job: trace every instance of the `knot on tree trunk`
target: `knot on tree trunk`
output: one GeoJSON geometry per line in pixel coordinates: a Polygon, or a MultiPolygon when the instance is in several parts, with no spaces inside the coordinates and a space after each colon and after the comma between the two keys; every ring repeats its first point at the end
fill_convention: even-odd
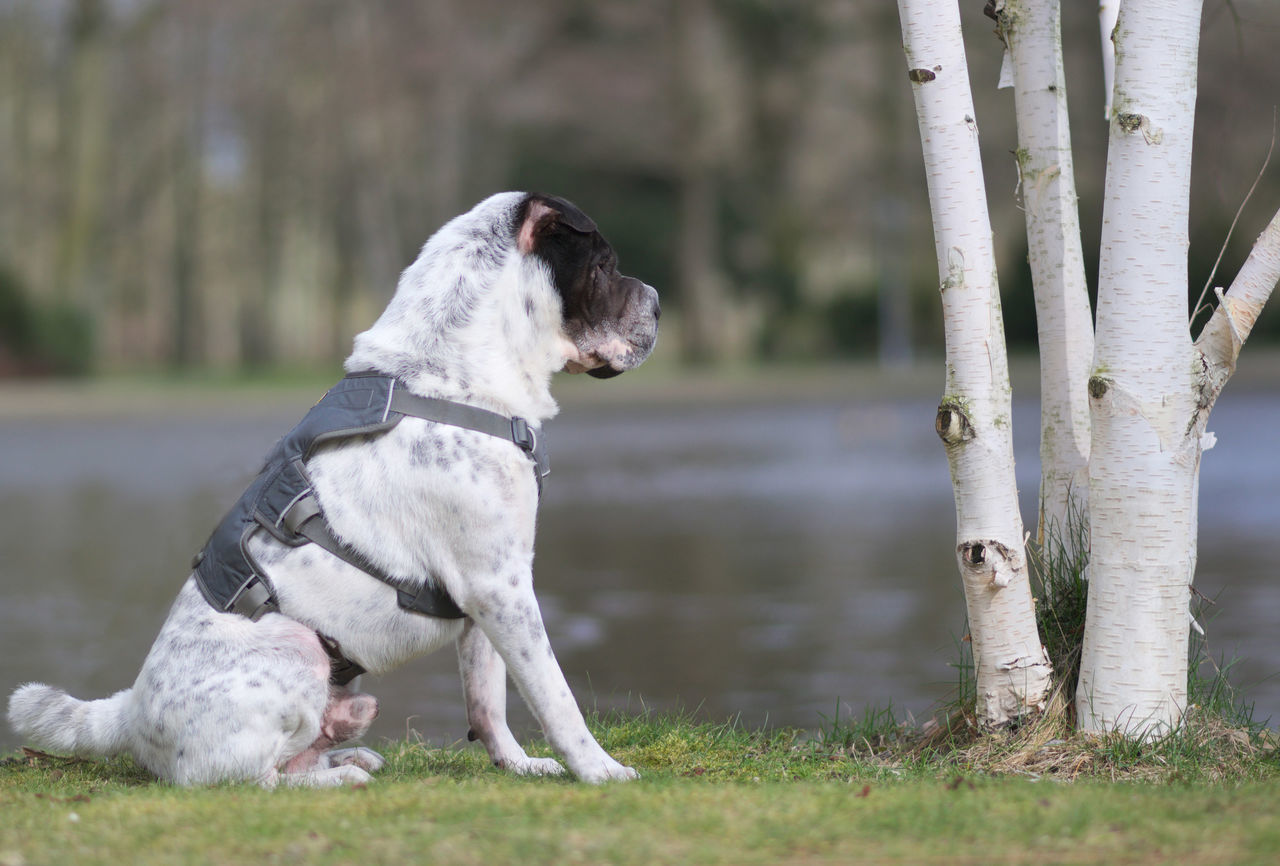
{"type": "Polygon", "coordinates": [[[957,550],[963,568],[966,574],[985,582],[992,588],[1001,589],[1009,585],[1019,565],[1018,556],[1011,548],[997,541],[988,539],[976,539],[962,543],[957,550]]]}
{"type": "Polygon", "coordinates": [[[1101,399],[1109,392],[1112,383],[1111,380],[1101,375],[1093,375],[1088,381],[1088,391],[1091,398],[1096,399],[1101,399]]]}
{"type": "Polygon", "coordinates": [[[940,404],[935,421],[935,430],[944,443],[948,446],[954,446],[973,439],[975,435],[974,429],[967,415],[965,408],[959,401],[945,400],[940,404]]]}
{"type": "Polygon", "coordinates": [[[1118,112],[1114,114],[1116,124],[1123,133],[1127,135],[1138,133],[1142,134],[1147,144],[1156,145],[1161,144],[1163,140],[1163,130],[1153,127],[1148,116],[1136,113],[1118,112]]]}

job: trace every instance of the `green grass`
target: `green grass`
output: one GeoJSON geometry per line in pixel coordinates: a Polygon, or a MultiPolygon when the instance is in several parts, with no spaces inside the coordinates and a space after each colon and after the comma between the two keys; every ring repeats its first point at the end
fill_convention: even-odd
{"type": "MultiPolygon", "coordinates": [[[[894,860],[913,863],[1274,862],[1280,851],[1280,763],[1263,742],[1241,752],[1227,773],[1207,770],[1222,755],[1203,751],[1198,762],[1175,760],[1195,747],[1107,740],[1048,745],[1087,757],[1088,772],[1006,770],[976,761],[977,751],[900,748],[908,739],[890,712],[871,712],[852,723],[832,723],[815,738],[798,731],[762,731],[649,715],[593,719],[592,727],[608,751],[642,771],[641,781],[594,788],[560,778],[516,779],[493,769],[477,747],[434,749],[406,741],[381,744],[389,763],[367,788],[263,791],[248,785],[183,790],[152,781],[127,760],[93,762],[22,753],[0,763],[0,864],[91,863],[682,863],[808,863],[894,860]]],[[[1004,733],[987,749],[994,756],[1020,735],[1004,733]]]]}

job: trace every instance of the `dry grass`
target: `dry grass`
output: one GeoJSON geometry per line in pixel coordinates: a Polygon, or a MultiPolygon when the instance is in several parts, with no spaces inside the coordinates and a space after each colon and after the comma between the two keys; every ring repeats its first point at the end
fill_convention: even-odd
{"type": "Polygon", "coordinates": [[[984,730],[971,715],[958,713],[917,727],[906,724],[878,733],[827,732],[826,744],[855,762],[905,772],[1043,778],[1069,782],[1081,779],[1139,782],[1165,782],[1182,781],[1211,784],[1280,778],[1280,754],[1274,730],[1236,725],[1212,713],[1194,707],[1177,731],[1136,741],[1119,733],[1087,734],[1076,731],[1069,712],[1060,705],[1036,719],[1013,728],[984,730]]]}
{"type": "Polygon", "coordinates": [[[972,700],[963,697],[968,685],[961,676],[960,696],[923,724],[897,721],[888,711],[868,713],[858,724],[834,726],[821,732],[826,747],[853,760],[901,772],[1024,777],[1065,781],[1084,779],[1139,782],[1193,782],[1210,784],[1280,779],[1280,740],[1276,731],[1254,721],[1225,684],[1225,669],[1215,667],[1216,675],[1209,681],[1192,680],[1191,698],[1204,701],[1191,706],[1177,730],[1136,740],[1120,733],[1095,734],[1076,731],[1073,702],[1066,700],[1061,677],[1045,712],[1018,724],[993,730],[978,722],[972,700]]]}

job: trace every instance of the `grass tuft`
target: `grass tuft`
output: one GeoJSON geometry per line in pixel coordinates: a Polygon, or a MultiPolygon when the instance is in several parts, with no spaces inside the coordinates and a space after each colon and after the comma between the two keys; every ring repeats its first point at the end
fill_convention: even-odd
{"type": "Polygon", "coordinates": [[[1054,674],[1050,705],[1060,702],[1069,708],[1072,704],[1079,676],[1088,591],[1087,574],[1089,542],[1088,516],[1080,511],[1072,511],[1064,526],[1048,525],[1044,527],[1042,542],[1028,544],[1028,561],[1038,629],[1054,674]]]}

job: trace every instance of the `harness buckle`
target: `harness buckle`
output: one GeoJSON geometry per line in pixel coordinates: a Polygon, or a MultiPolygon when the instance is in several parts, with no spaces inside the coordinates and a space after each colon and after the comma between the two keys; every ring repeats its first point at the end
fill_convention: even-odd
{"type": "Polygon", "coordinates": [[[278,612],[279,608],[275,598],[260,576],[255,575],[252,579],[225,608],[226,612],[235,613],[246,617],[255,622],[267,613],[278,612]]]}
{"type": "Polygon", "coordinates": [[[301,527],[314,517],[321,515],[322,513],[312,488],[307,488],[285,507],[276,522],[277,527],[282,527],[293,536],[302,535],[301,527]]]}
{"type": "Polygon", "coordinates": [[[533,454],[536,449],[536,433],[522,417],[516,416],[511,418],[511,437],[513,442],[528,454],[533,454]]]}

